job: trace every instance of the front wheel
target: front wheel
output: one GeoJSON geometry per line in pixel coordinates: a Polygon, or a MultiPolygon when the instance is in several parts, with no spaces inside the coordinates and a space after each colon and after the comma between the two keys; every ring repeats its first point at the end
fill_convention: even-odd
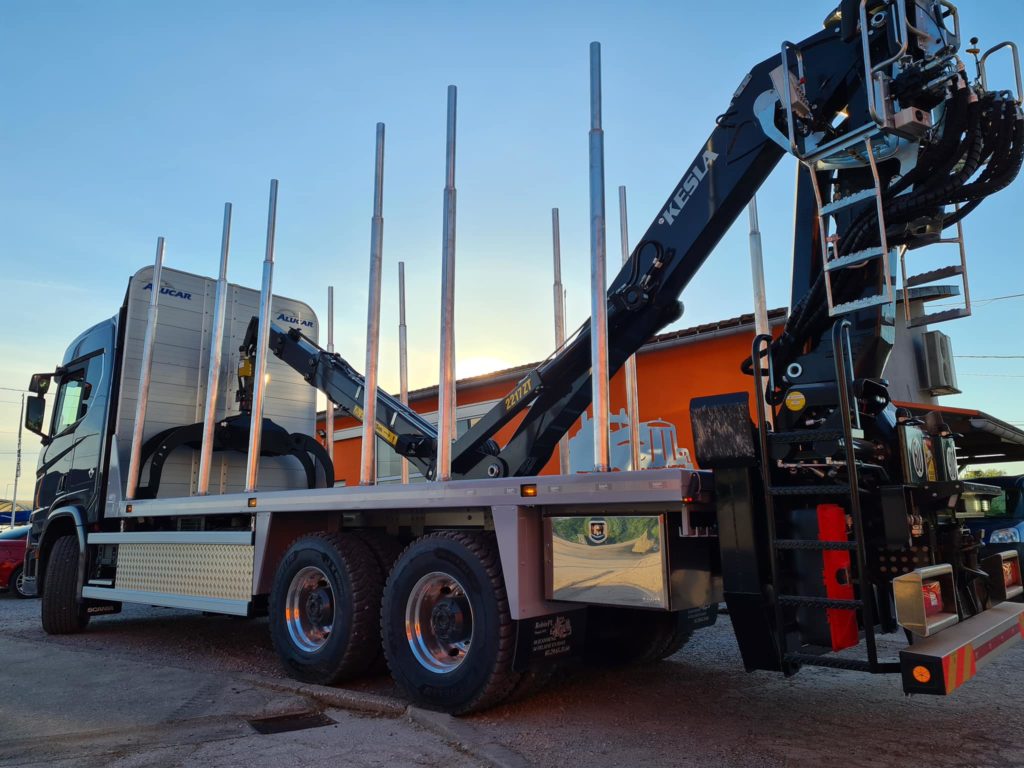
{"type": "Polygon", "coordinates": [[[475,712],[501,702],[515,687],[520,675],[512,669],[515,641],[515,623],[511,620],[495,536],[489,533],[445,531],[422,537],[409,546],[394,565],[384,591],[381,625],[387,663],[395,681],[417,705],[456,714],[475,712]]]}
{"type": "Polygon", "coordinates": [[[88,624],[89,616],[84,602],[79,599],[78,590],[78,573],[80,551],[77,538],[73,535],[64,535],[55,541],[46,563],[46,575],[42,597],[41,616],[43,629],[46,633],[56,635],[82,632],[88,624]]]}

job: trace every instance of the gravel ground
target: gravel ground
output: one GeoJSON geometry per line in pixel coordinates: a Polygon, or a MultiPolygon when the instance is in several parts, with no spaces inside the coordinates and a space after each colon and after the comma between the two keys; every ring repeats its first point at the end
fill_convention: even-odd
{"type": "MultiPolygon", "coordinates": [[[[743,766],[818,766],[837,763],[849,768],[918,765],[933,767],[1024,766],[1024,735],[1019,723],[1021,708],[1017,695],[1024,685],[1024,644],[1019,644],[981,670],[977,679],[950,697],[904,697],[897,676],[874,676],[824,669],[806,669],[790,680],[770,673],[744,673],[727,616],[714,627],[698,632],[684,650],[662,664],[641,669],[575,670],[536,696],[467,719],[500,743],[542,766],[743,766]]],[[[117,654],[158,664],[282,677],[268,637],[265,620],[243,620],[127,605],[122,615],[96,618],[84,635],[57,638],[44,635],[38,625],[38,601],[0,600],[0,634],[117,654]]],[[[349,687],[387,695],[398,695],[389,679],[380,676],[349,687]]]]}

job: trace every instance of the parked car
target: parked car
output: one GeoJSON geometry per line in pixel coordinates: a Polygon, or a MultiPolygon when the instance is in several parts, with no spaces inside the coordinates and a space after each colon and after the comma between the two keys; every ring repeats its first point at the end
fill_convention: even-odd
{"type": "Polygon", "coordinates": [[[984,515],[967,521],[968,527],[979,536],[982,544],[982,556],[1001,550],[1017,550],[1024,563],[1024,475],[1012,476],[987,477],[978,481],[983,484],[999,488],[1003,493],[991,499],[987,509],[983,510],[984,515]]]}
{"type": "Polygon", "coordinates": [[[23,564],[26,546],[26,539],[30,526],[26,525],[10,528],[0,532],[0,589],[12,591],[14,595],[20,598],[31,597],[22,590],[22,580],[23,564]]]}

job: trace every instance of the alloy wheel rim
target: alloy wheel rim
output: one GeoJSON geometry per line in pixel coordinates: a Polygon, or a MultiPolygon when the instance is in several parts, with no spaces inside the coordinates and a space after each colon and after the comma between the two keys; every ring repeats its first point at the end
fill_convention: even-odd
{"type": "Polygon", "coordinates": [[[314,566],[306,566],[299,570],[293,577],[289,586],[285,602],[285,623],[292,642],[301,650],[308,653],[314,653],[321,650],[328,642],[333,628],[336,610],[335,597],[330,581],[324,571],[314,566]]]}
{"type": "Polygon", "coordinates": [[[473,633],[473,611],[466,591],[461,583],[450,574],[434,571],[422,576],[410,591],[406,606],[405,617],[406,636],[413,656],[422,667],[434,673],[447,674],[455,671],[462,665],[469,652],[473,633]]]}

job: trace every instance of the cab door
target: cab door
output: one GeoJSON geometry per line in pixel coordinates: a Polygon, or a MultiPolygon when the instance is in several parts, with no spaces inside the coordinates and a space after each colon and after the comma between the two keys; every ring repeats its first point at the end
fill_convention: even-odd
{"type": "Polygon", "coordinates": [[[85,506],[91,508],[100,478],[101,469],[102,437],[106,420],[106,391],[104,375],[107,362],[102,350],[97,350],[84,362],[84,366],[77,375],[81,377],[77,395],[67,402],[67,418],[75,418],[69,432],[74,435],[74,450],[71,464],[64,490],[85,506]]]}
{"type": "Polygon", "coordinates": [[[103,441],[106,426],[112,369],[111,334],[109,329],[101,326],[88,333],[74,348],[75,357],[63,365],[56,379],[58,386],[51,417],[50,440],[46,446],[37,472],[38,497],[35,506],[52,506],[55,502],[80,504],[87,509],[89,519],[96,513],[97,493],[102,481],[103,441]]]}
{"type": "Polygon", "coordinates": [[[58,389],[51,417],[49,442],[43,448],[37,471],[37,491],[34,507],[50,507],[58,499],[66,495],[78,437],[75,433],[75,426],[79,420],[79,413],[82,407],[87,364],[76,367],[67,367],[58,378],[58,389]]]}

